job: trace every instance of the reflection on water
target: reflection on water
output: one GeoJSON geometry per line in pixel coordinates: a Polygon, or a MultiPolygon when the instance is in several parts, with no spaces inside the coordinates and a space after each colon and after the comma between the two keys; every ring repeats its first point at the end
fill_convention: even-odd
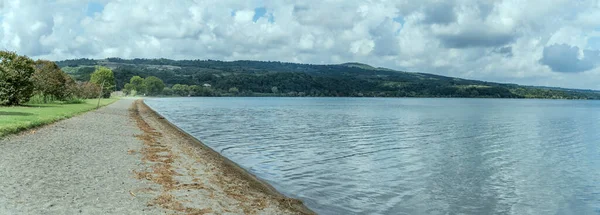
{"type": "Polygon", "coordinates": [[[593,214],[600,214],[600,101],[509,100],[481,99],[390,99],[314,98],[169,98],[146,100],[148,104],[183,129],[258,176],[268,181],[285,194],[304,200],[308,207],[321,214],[593,214]]]}

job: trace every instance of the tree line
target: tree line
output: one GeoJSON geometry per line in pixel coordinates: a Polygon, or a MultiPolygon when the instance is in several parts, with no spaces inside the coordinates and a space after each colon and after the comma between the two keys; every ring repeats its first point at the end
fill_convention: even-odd
{"type": "MultiPolygon", "coordinates": [[[[252,61],[179,60],[161,59],[136,59],[128,60],[117,58],[109,58],[104,60],[82,59],[67,60],[54,63],[47,61],[33,61],[23,56],[16,57],[25,59],[23,65],[33,65],[33,72],[38,71],[38,75],[23,75],[18,79],[12,78],[2,79],[19,82],[29,82],[36,87],[32,87],[30,95],[26,86],[18,92],[13,88],[2,87],[0,95],[26,95],[16,97],[25,98],[32,95],[51,99],[82,98],[89,98],[97,96],[102,87],[104,97],[110,96],[111,91],[120,90],[129,95],[164,96],[276,96],[349,97],[461,97],[484,98],[540,98],[563,99],[600,99],[600,94],[596,91],[524,86],[512,84],[504,84],[448,77],[430,74],[398,71],[356,63],[350,63],[338,65],[319,65],[276,62],[252,61]]],[[[10,64],[11,60],[3,61],[3,69],[13,65],[13,70],[17,72],[20,64],[10,64]]],[[[16,104],[14,97],[1,104],[16,104]]]]}
{"type": "Polygon", "coordinates": [[[112,70],[98,65],[90,75],[90,79],[85,81],[77,81],[62,70],[56,63],[46,60],[33,60],[26,56],[21,56],[14,52],[4,51],[0,51],[0,105],[4,106],[21,105],[25,104],[33,100],[37,103],[64,102],[69,103],[79,103],[83,99],[95,98],[99,97],[102,91],[104,97],[109,97],[111,92],[115,91],[115,80],[112,70]]]}
{"type": "Polygon", "coordinates": [[[162,80],[166,88],[159,94],[185,96],[288,96],[337,97],[460,97],[483,98],[540,98],[563,99],[600,99],[600,94],[595,91],[534,87],[463,79],[429,74],[398,71],[356,63],[350,63],[338,65],[319,65],[276,62],[254,61],[177,60],[163,59],[131,59],[110,58],[103,60],[79,59],[57,62],[63,69],[77,79],[86,80],[97,65],[110,65],[114,70],[117,90],[129,91],[132,87],[126,88],[126,84],[131,84],[131,78],[137,76],[144,78],[152,76],[162,80]]]}

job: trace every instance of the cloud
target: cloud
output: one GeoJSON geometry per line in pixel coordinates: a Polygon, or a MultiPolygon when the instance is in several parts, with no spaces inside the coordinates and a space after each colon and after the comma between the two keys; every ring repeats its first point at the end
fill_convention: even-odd
{"type": "Polygon", "coordinates": [[[380,56],[391,56],[399,54],[400,50],[398,39],[396,33],[401,28],[401,24],[398,23],[388,18],[381,23],[376,27],[370,30],[369,34],[373,35],[375,45],[374,50],[374,54],[380,56]]]}
{"type": "Polygon", "coordinates": [[[454,6],[444,6],[445,10],[457,11],[455,22],[448,22],[443,25],[434,25],[431,27],[432,31],[444,46],[448,48],[457,48],[488,47],[499,47],[504,46],[514,41],[519,35],[517,31],[518,26],[512,18],[504,14],[500,8],[496,8],[494,4],[479,3],[475,4],[469,4],[454,6]]]}
{"type": "Polygon", "coordinates": [[[513,56],[512,47],[508,46],[507,47],[503,47],[499,48],[493,50],[492,52],[497,53],[503,55],[507,57],[511,57],[513,56]]]}
{"type": "Polygon", "coordinates": [[[578,47],[565,44],[558,44],[545,47],[543,53],[543,58],[539,60],[541,64],[549,66],[552,70],[556,72],[571,73],[575,73],[587,71],[593,69],[599,65],[600,61],[600,51],[596,50],[589,50],[587,49],[583,50],[583,56],[579,57],[580,53],[580,49],[578,47]]]}
{"type": "Polygon", "coordinates": [[[512,34],[504,32],[493,32],[488,30],[482,29],[469,29],[456,33],[448,33],[439,34],[438,37],[444,45],[449,48],[458,48],[481,47],[496,47],[505,45],[513,41],[516,36],[512,34]]]}
{"type": "Polygon", "coordinates": [[[594,38],[600,36],[597,19],[600,9],[596,0],[582,0],[575,4],[568,0],[530,0],[525,2],[512,0],[492,0],[488,1],[466,0],[443,1],[439,0],[372,0],[367,2],[355,0],[256,1],[224,0],[181,0],[175,4],[160,0],[96,0],[90,1],[60,0],[56,1],[13,0],[0,2],[0,49],[13,50],[32,57],[59,60],[69,58],[103,58],[107,57],[242,60],[269,60],[324,64],[328,63],[361,62],[395,69],[501,82],[514,82],[522,84],[545,84],[564,87],[582,87],[600,89],[600,69],[591,63],[596,47],[594,38]],[[559,56],[570,59],[556,66],[559,56]],[[566,44],[569,48],[561,47],[554,44],[566,44]],[[575,55],[572,47],[580,47],[575,55]],[[588,71],[586,72],[552,72],[559,71],[588,71]],[[553,50],[560,49],[568,54],[553,50]]]}
{"type": "Polygon", "coordinates": [[[429,24],[448,24],[456,21],[457,17],[454,11],[454,4],[450,1],[439,1],[441,2],[436,2],[431,5],[426,5],[424,8],[424,13],[425,17],[423,20],[424,23],[429,24]]]}

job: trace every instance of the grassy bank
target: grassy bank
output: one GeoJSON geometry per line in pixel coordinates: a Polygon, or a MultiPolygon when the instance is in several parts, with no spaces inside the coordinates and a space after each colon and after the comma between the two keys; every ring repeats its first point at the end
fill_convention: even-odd
{"type": "MultiPolygon", "coordinates": [[[[19,132],[31,128],[47,124],[71,117],[78,114],[95,109],[98,100],[94,99],[87,99],[84,103],[76,104],[61,104],[57,103],[53,104],[41,104],[10,107],[0,107],[0,137],[19,132]]],[[[109,99],[102,99],[100,104],[103,106],[110,104],[118,100],[118,98],[111,98],[109,99]]]]}

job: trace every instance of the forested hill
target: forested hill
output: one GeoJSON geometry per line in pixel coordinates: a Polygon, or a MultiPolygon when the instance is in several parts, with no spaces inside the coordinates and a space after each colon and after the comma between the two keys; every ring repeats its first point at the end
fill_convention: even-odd
{"type": "Polygon", "coordinates": [[[317,65],[277,62],[243,61],[187,60],[152,59],[136,59],[128,60],[117,58],[109,58],[101,60],[85,59],[68,60],[56,62],[64,71],[71,75],[77,80],[88,80],[96,65],[106,66],[113,69],[118,90],[123,88],[130,78],[137,75],[142,77],[155,76],[163,80],[168,87],[178,84],[191,85],[201,85],[210,84],[211,96],[226,96],[230,95],[245,96],[326,96],[379,97],[470,97],[493,98],[542,98],[565,99],[600,99],[600,91],[524,86],[462,79],[429,74],[397,71],[384,68],[376,68],[369,65],[358,63],[348,63],[337,65],[317,65]]]}

